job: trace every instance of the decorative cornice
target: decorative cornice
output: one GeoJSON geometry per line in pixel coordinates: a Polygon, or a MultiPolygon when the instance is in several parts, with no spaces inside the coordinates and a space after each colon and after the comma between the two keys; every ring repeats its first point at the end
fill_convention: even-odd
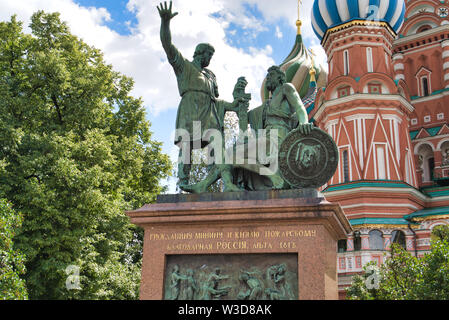
{"type": "Polygon", "coordinates": [[[327,40],[332,33],[335,33],[348,28],[355,26],[361,26],[378,27],[382,27],[387,29],[393,37],[396,37],[396,33],[394,31],[390,26],[388,23],[380,21],[358,20],[353,20],[338,26],[328,29],[322,41],[323,46],[327,40]]]}
{"type": "Polygon", "coordinates": [[[447,41],[447,38],[449,30],[449,25],[442,25],[420,33],[407,36],[396,40],[393,44],[393,50],[396,54],[399,52],[405,54],[403,55],[411,54],[432,48],[442,47],[443,51],[447,49],[442,44],[447,41]]]}
{"type": "Polygon", "coordinates": [[[405,99],[405,98],[398,94],[370,94],[359,93],[341,98],[326,101],[320,105],[315,115],[315,119],[318,119],[327,107],[330,107],[351,102],[355,100],[367,100],[384,101],[388,101],[388,100],[401,103],[409,112],[413,112],[415,109],[412,104],[405,99]]]}
{"type": "MultiPolygon", "coordinates": [[[[361,225],[352,225],[352,228],[356,230],[363,229],[383,229],[387,228],[390,229],[408,229],[408,225],[400,224],[363,224],[361,225]]],[[[419,226],[415,225],[411,225],[411,228],[414,229],[419,229],[419,226]]]]}
{"type": "Polygon", "coordinates": [[[344,189],[340,190],[326,191],[327,190],[322,191],[326,198],[329,199],[345,195],[357,193],[357,194],[366,193],[381,193],[390,195],[399,194],[408,194],[412,196],[421,201],[431,201],[431,199],[427,196],[414,187],[406,185],[399,187],[377,186],[374,183],[373,186],[359,186],[355,185],[352,187],[344,189]]]}
{"type": "Polygon", "coordinates": [[[405,45],[411,41],[418,40],[418,39],[427,37],[439,32],[444,31],[449,31],[449,25],[443,25],[438,27],[430,29],[420,33],[406,36],[398,39],[394,41],[393,45],[396,47],[397,46],[405,45]]]}
{"type": "Polygon", "coordinates": [[[420,222],[425,221],[434,220],[449,219],[449,214],[445,214],[447,215],[434,215],[425,217],[411,218],[412,221],[420,222]]]}

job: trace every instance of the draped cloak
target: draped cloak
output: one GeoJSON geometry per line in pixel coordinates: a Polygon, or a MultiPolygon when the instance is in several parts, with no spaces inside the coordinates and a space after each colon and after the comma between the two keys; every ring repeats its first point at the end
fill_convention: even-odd
{"type": "MultiPolygon", "coordinates": [[[[182,141],[187,142],[187,141],[194,142],[194,146],[200,146],[199,141],[204,134],[209,129],[216,129],[223,133],[224,125],[224,110],[223,101],[217,100],[219,93],[216,78],[213,72],[205,68],[201,69],[188,60],[184,59],[181,53],[176,48],[174,58],[168,60],[175,72],[177,79],[179,94],[182,97],[178,108],[176,122],[176,129],[184,129],[183,133],[188,133],[190,137],[185,137],[177,131],[174,142],[177,144],[182,141]],[[194,136],[194,122],[199,122],[201,130],[200,136],[194,136]]],[[[201,141],[201,149],[208,145],[208,141],[201,141]]]]}

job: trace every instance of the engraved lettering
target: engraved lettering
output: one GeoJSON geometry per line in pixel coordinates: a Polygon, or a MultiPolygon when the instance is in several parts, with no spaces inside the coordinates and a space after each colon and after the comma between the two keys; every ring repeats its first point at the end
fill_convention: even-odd
{"type": "Polygon", "coordinates": [[[253,248],[256,249],[272,249],[273,247],[271,243],[265,242],[257,242],[253,244],[253,248]]]}
{"type": "Polygon", "coordinates": [[[195,233],[195,239],[222,239],[223,237],[223,233],[221,232],[198,232],[200,233],[195,233]]]}

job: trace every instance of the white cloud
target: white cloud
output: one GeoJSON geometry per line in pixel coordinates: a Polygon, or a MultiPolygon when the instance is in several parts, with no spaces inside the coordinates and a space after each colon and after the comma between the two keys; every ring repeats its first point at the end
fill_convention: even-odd
{"type": "Polygon", "coordinates": [[[282,34],[281,30],[279,26],[276,26],[276,30],[275,34],[277,38],[281,39],[283,36],[283,32],[282,34]]]}

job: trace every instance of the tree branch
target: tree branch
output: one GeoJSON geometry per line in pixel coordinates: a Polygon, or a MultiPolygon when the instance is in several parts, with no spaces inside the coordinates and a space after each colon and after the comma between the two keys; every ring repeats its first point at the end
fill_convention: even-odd
{"type": "Polygon", "coordinates": [[[58,119],[59,119],[61,126],[63,123],[63,121],[61,112],[59,104],[55,95],[52,95],[51,98],[53,102],[56,109],[58,115],[58,119]]]}

